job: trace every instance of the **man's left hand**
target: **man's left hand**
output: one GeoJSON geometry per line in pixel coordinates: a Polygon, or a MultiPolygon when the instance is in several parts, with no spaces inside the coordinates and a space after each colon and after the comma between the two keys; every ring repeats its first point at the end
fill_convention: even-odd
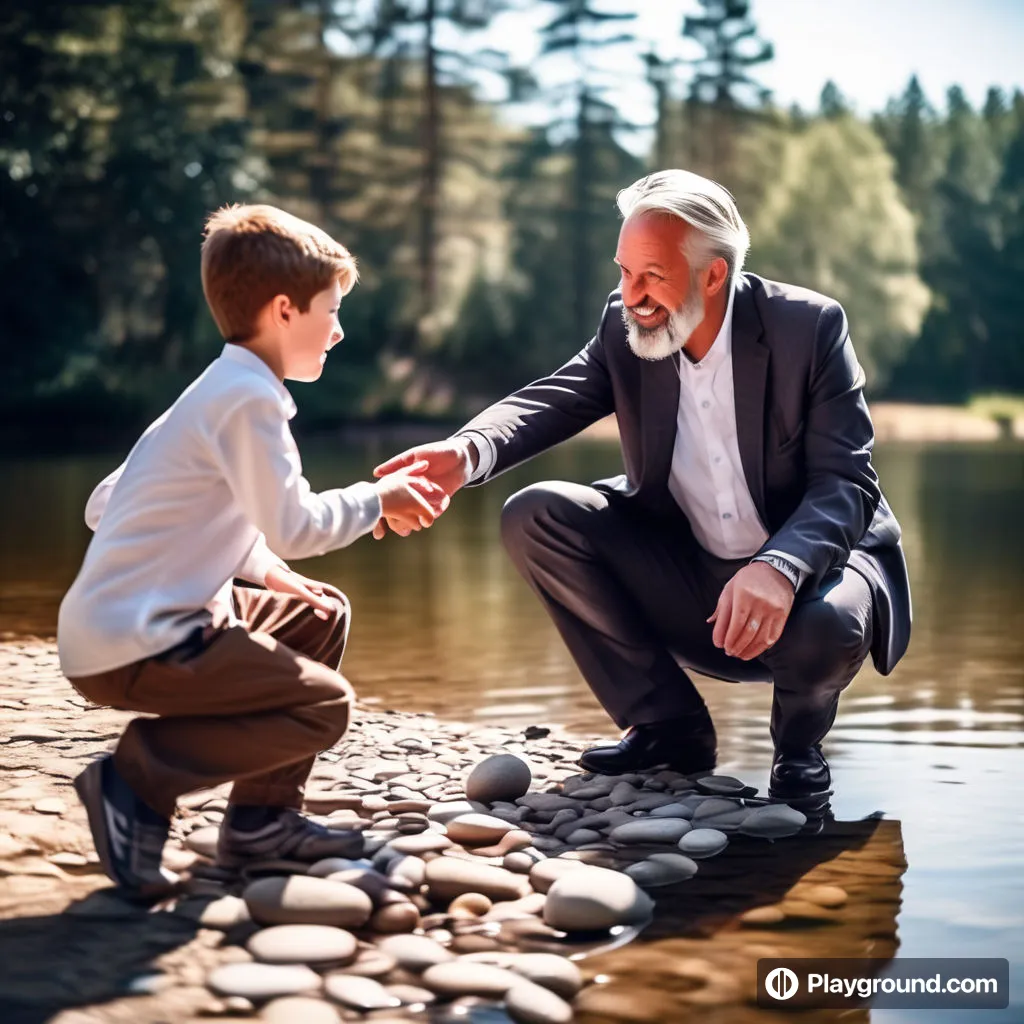
{"type": "Polygon", "coordinates": [[[714,624],[713,639],[715,646],[724,649],[727,655],[749,661],[759,656],[776,643],[781,635],[791,610],[795,597],[792,585],[780,572],[764,562],[752,562],[739,570],[723,589],[714,613],[707,621],[714,624]]]}

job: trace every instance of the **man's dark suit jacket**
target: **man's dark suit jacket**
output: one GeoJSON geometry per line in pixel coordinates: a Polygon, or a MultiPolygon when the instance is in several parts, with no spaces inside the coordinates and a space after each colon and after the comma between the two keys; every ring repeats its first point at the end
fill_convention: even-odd
{"type": "MultiPolygon", "coordinates": [[[[848,566],[868,580],[873,596],[872,656],[877,669],[887,675],[907,649],[911,626],[911,599],[899,525],[882,494],[871,461],[873,428],[862,392],[864,376],[850,341],[845,313],[837,302],[817,293],[744,273],[737,278],[733,314],[733,364],[738,440],[744,474],[757,511],[770,536],[763,548],[791,553],[813,569],[804,587],[818,589],[848,566]]],[[[616,413],[626,473],[595,486],[621,494],[656,514],[674,502],[667,485],[676,432],[680,382],[673,360],[645,361],[634,355],[627,342],[620,291],[611,293],[595,337],[567,364],[488,408],[459,431],[483,434],[496,446],[497,460],[486,480],[544,451],[611,413],[616,413]]]]}

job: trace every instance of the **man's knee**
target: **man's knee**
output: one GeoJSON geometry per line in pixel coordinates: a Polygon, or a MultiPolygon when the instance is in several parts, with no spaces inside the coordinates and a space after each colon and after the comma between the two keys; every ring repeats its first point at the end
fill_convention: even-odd
{"type": "Polygon", "coordinates": [[[820,600],[795,607],[782,635],[768,659],[776,675],[782,666],[786,675],[806,687],[842,687],[850,682],[867,656],[870,640],[869,627],[847,609],[820,600]]]}
{"type": "Polygon", "coordinates": [[[540,523],[570,523],[576,514],[606,506],[607,502],[604,496],[592,488],[577,484],[560,481],[545,481],[528,486],[510,496],[505,502],[501,516],[501,536],[506,549],[513,555],[520,551],[537,535],[536,528],[540,523]]]}

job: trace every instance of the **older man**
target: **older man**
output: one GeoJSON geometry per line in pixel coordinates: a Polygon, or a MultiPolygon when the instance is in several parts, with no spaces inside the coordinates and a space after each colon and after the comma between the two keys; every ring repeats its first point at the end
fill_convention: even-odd
{"type": "Polygon", "coordinates": [[[624,735],[618,743],[585,751],[579,762],[587,770],[614,775],[664,764],[686,773],[711,770],[716,762],[716,737],[709,713],[685,669],[728,680],[773,682],[771,793],[784,799],[828,793],[832,780],[820,746],[835,718],[839,696],[870,652],[879,671],[888,674],[907,648],[912,604],[898,526],[879,488],[871,460],[873,429],[862,393],[863,380],[841,305],[821,294],[742,272],[749,234],[727,190],[687,171],[669,170],[646,176],[618,195],[623,220],[616,256],[622,286],[609,297],[595,337],[566,365],[490,407],[446,441],[414,448],[377,468],[383,474],[416,460],[428,460],[428,474],[450,494],[466,483],[481,483],[559,443],[611,412],[617,415],[626,474],[590,485],[555,481],[535,484],[511,496],[502,513],[502,537],[514,563],[545,606],[589,685],[624,735]]]}

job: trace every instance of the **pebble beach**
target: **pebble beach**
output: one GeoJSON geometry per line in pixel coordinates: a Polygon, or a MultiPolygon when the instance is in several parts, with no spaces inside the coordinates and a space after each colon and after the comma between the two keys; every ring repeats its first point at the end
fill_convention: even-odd
{"type": "Polygon", "coordinates": [[[517,730],[439,720],[433,716],[359,706],[348,736],[318,759],[307,788],[305,813],[352,834],[352,855],[308,865],[279,861],[228,872],[213,860],[218,826],[226,806],[227,787],[190,794],[180,802],[164,864],[182,877],[178,893],[152,907],[130,903],[102,876],[71,781],[91,759],[109,750],[130,715],[86,703],[61,676],[52,643],[16,640],[0,645],[1,765],[0,795],[0,1018],[9,1024],[226,1020],[308,1024],[343,1021],[611,1022],[684,1020],[698,1007],[722,1013],[722,1020],[760,1019],[755,1000],[756,960],[768,956],[893,956],[904,858],[898,822],[883,821],[808,823],[801,811],[774,803],[727,773],[693,778],[662,770],[611,778],[581,773],[575,758],[598,738],[570,735],[548,722],[517,730]]]}

